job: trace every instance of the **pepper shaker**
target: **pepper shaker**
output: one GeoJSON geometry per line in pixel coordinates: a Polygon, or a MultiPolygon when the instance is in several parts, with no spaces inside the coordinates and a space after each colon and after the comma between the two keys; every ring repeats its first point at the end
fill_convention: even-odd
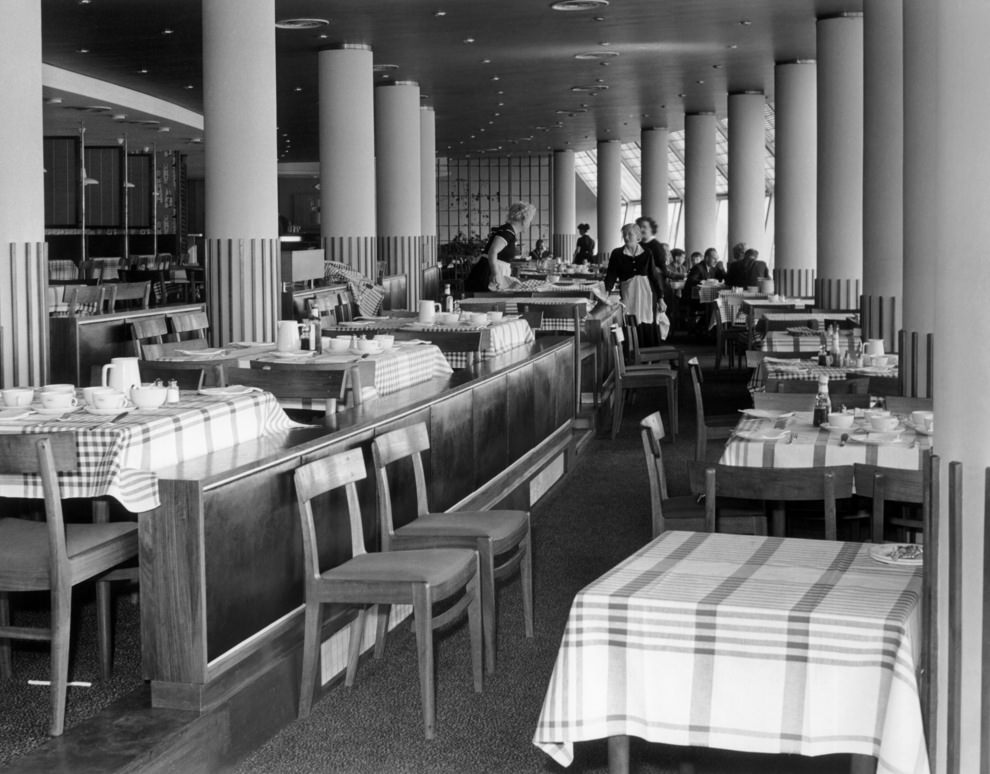
{"type": "Polygon", "coordinates": [[[166,394],[166,403],[173,404],[179,403],[180,399],[180,392],[176,379],[171,379],[168,383],[166,394]]]}

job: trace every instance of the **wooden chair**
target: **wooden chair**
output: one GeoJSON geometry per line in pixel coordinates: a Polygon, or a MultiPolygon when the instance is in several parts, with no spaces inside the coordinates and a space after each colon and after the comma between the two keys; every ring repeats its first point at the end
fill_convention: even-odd
{"type": "MultiPolygon", "coordinates": [[[[298,467],[294,475],[303,542],[305,594],[304,650],[298,717],[307,717],[311,707],[322,636],[322,612],[324,604],[360,606],[360,611],[350,630],[349,655],[345,684],[352,687],[357,668],[369,605],[377,606],[376,658],[382,655],[390,605],[401,604],[412,605],[419,658],[419,672],[426,739],[435,737],[433,629],[446,625],[467,610],[470,631],[474,689],[482,691],[482,624],[478,558],[474,550],[451,548],[375,553],[366,553],[360,507],[355,482],[366,477],[361,449],[354,449],[298,467]],[[319,498],[325,507],[326,499],[320,496],[341,488],[345,489],[350,538],[350,558],[330,569],[321,569],[313,500],[319,498]],[[433,604],[456,598],[455,603],[437,615],[433,613],[433,604]]],[[[332,510],[320,511],[321,521],[336,515],[332,510]]]]}
{"type": "Polygon", "coordinates": [[[209,337],[209,320],[205,311],[194,311],[171,314],[169,318],[175,341],[187,342],[191,339],[200,339],[206,342],[209,337]]]}
{"type": "Polygon", "coordinates": [[[730,437],[739,420],[739,414],[726,415],[705,416],[702,388],[703,374],[697,357],[693,357],[688,362],[688,367],[691,377],[695,401],[696,429],[696,441],[695,460],[702,461],[706,458],[708,440],[725,440],[730,437]]]}
{"type": "Polygon", "coordinates": [[[121,308],[138,308],[145,309],[149,308],[149,299],[151,286],[150,282],[137,282],[133,283],[121,282],[113,285],[115,296],[112,306],[113,312],[121,308]]]}
{"type": "MultiPolygon", "coordinates": [[[[112,298],[113,286],[95,285],[78,285],[71,288],[66,297],[68,313],[70,317],[98,315],[106,312],[108,297],[112,298]],[[109,287],[111,293],[107,293],[109,287]]],[[[110,301],[110,307],[112,310],[112,299],[110,301]]]]}
{"type": "Polygon", "coordinates": [[[785,531],[785,515],[783,504],[787,502],[809,501],[820,502],[824,505],[825,540],[837,540],[837,500],[852,497],[853,471],[851,466],[800,468],[764,468],[717,465],[706,468],[706,506],[709,520],[713,519],[718,498],[727,497],[748,500],[761,500],[772,504],[773,514],[772,534],[783,537],[785,531]]]}
{"type": "Polygon", "coordinates": [[[428,341],[438,347],[444,354],[455,353],[464,357],[465,367],[473,367],[480,359],[483,335],[481,331],[451,331],[429,330],[414,330],[412,331],[396,331],[394,335],[396,341],[411,340],[421,340],[428,341]]]}
{"type": "Polygon", "coordinates": [[[292,382],[292,384],[284,384],[272,390],[277,397],[283,391],[285,399],[296,398],[301,399],[335,397],[353,407],[362,405],[362,387],[373,385],[375,367],[372,361],[362,360],[349,364],[311,364],[303,366],[291,363],[272,361],[256,361],[251,361],[251,371],[262,370],[273,374],[273,378],[292,382]],[[290,395],[294,390],[307,390],[307,385],[312,385],[315,391],[311,394],[290,395]],[[329,396],[321,391],[330,390],[329,396]]]}
{"type": "Polygon", "coordinates": [[[135,355],[149,359],[155,359],[144,352],[147,345],[161,345],[164,341],[164,337],[168,334],[167,322],[165,316],[157,316],[153,317],[142,317],[131,320],[130,324],[135,355]]]}
{"type": "Polygon", "coordinates": [[[714,525],[707,523],[706,510],[697,493],[672,498],[668,496],[667,482],[662,453],[661,442],[665,435],[662,418],[659,412],[654,412],[643,419],[640,423],[642,441],[646,463],[651,497],[652,538],[669,529],[714,532],[714,525]]]}
{"type": "Polygon", "coordinates": [[[489,673],[495,669],[496,642],[495,583],[519,570],[526,638],[533,638],[532,557],[529,512],[518,510],[465,511],[430,513],[422,455],[431,447],[425,422],[377,436],[372,443],[372,453],[377,476],[377,503],[383,551],[443,547],[471,548],[477,551],[480,559],[482,609],[486,668],[489,673]],[[416,516],[409,523],[395,527],[387,466],[405,459],[411,459],[416,488],[416,516]]]}
{"type": "Polygon", "coordinates": [[[661,345],[646,347],[640,347],[636,317],[627,314],[625,321],[624,328],[627,339],[631,364],[638,365],[654,363],[666,363],[677,366],[683,374],[684,362],[683,352],[672,345],[661,345]]]}
{"type": "Polygon", "coordinates": [[[591,360],[591,365],[593,405],[597,408],[599,403],[598,348],[593,342],[583,341],[584,326],[583,319],[586,315],[586,308],[576,304],[542,305],[519,302],[516,307],[520,315],[525,318],[536,333],[541,330],[546,319],[570,320],[572,324],[575,350],[574,371],[575,413],[582,409],[582,365],[587,360],[591,360]]]}
{"type": "Polygon", "coordinates": [[[875,543],[883,542],[887,524],[903,531],[898,539],[906,542],[907,533],[924,534],[924,526],[929,508],[930,482],[928,478],[930,471],[929,451],[923,455],[921,468],[916,470],[889,468],[861,463],[854,464],[854,484],[856,495],[872,499],[871,524],[871,540],[875,543]],[[907,515],[906,509],[898,516],[887,519],[884,514],[887,501],[920,506],[915,517],[907,515]]]}
{"type": "Polygon", "coordinates": [[[913,411],[929,411],[933,410],[933,398],[894,396],[887,396],[885,399],[887,409],[893,413],[902,414],[909,414],[913,411]]]}
{"type": "MultiPolygon", "coordinates": [[[[101,584],[107,583],[100,578],[117,565],[138,556],[137,523],[64,524],[58,472],[74,472],[78,467],[76,438],[74,433],[56,433],[48,435],[0,435],[0,475],[40,474],[44,494],[46,522],[0,517],[0,678],[9,679],[12,673],[10,639],[51,640],[51,698],[52,714],[49,733],[54,736],[63,734],[70,639],[72,587],[94,578],[101,584]],[[31,628],[11,626],[8,592],[50,591],[53,624],[49,628],[31,628]]],[[[98,637],[102,662],[106,670],[110,662],[110,594],[98,594],[98,637]]]]}
{"type": "Polygon", "coordinates": [[[613,401],[613,417],[611,439],[617,436],[621,422],[625,398],[628,391],[642,388],[663,387],[666,391],[668,413],[671,419],[672,437],[676,440],[678,429],[678,385],[677,374],[669,366],[656,364],[640,365],[626,365],[623,355],[618,327],[610,331],[611,342],[615,364],[615,389],[613,401]]]}
{"type": "Polygon", "coordinates": [[[714,305],[716,341],[716,352],[715,369],[720,370],[723,355],[727,356],[729,368],[734,368],[738,356],[740,367],[744,361],[744,353],[749,340],[749,331],[746,325],[736,325],[732,319],[726,319],[728,305],[724,303],[724,299],[720,299],[714,305]]]}

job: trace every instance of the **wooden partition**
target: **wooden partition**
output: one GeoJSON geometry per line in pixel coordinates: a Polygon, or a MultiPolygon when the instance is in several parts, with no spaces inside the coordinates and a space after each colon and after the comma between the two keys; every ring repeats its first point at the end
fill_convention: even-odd
{"type": "Polygon", "coordinates": [[[845,279],[815,278],[815,307],[827,311],[859,311],[861,292],[861,282],[857,279],[845,279]]]}
{"type": "Polygon", "coordinates": [[[789,297],[809,298],[815,296],[815,277],[816,273],[814,269],[786,269],[774,268],[772,274],[774,281],[774,293],[789,297]]]}
{"type": "Polygon", "coordinates": [[[420,294],[420,299],[430,299],[436,301],[441,301],[441,271],[440,266],[436,265],[422,269],[422,280],[420,294]]]}
{"type": "Polygon", "coordinates": [[[407,275],[403,274],[383,276],[381,281],[384,291],[384,296],[382,304],[382,311],[401,310],[409,309],[410,307],[408,296],[408,280],[407,275]]]}

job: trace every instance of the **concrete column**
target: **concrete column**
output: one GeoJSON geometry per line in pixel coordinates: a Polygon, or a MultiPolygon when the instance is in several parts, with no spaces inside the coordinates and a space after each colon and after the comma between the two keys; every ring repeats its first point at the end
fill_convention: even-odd
{"type": "Polygon", "coordinates": [[[0,79],[5,85],[0,91],[0,181],[0,373],[3,387],[40,385],[48,381],[49,337],[46,295],[48,282],[44,224],[45,207],[42,108],[42,37],[40,4],[33,0],[14,0],[4,5],[4,21],[0,28],[0,79]]]}
{"type": "Polygon", "coordinates": [[[437,186],[436,157],[436,116],[433,107],[420,106],[421,184],[421,249],[422,263],[424,267],[435,265],[438,259],[437,250],[437,186]]]}
{"type": "MultiPolygon", "coordinates": [[[[817,263],[817,69],[815,61],[777,63],[775,70],[775,242],[774,259],[778,280],[788,273],[796,279],[812,279],[817,263]]],[[[782,287],[778,290],[788,295],[796,295],[790,289],[782,287]]]]}
{"type": "Polygon", "coordinates": [[[321,235],[327,259],[352,266],[371,280],[377,275],[377,242],[376,238],[373,55],[368,45],[345,43],[323,49],[318,53],[321,213],[321,235]]]}
{"type": "MultiPolygon", "coordinates": [[[[895,299],[893,330],[900,329],[903,295],[903,130],[904,126],[903,41],[903,0],[869,0],[864,7],[864,145],[863,234],[863,295],[895,299]]],[[[879,335],[878,329],[864,332],[871,336],[879,335]]]]}
{"type": "Polygon", "coordinates": [[[765,167],[766,146],[764,113],[766,97],[760,92],[730,93],[728,100],[728,175],[729,182],[728,238],[729,246],[742,242],[760,251],[763,259],[769,262],[769,251],[764,249],[766,180],[765,167]]]}
{"type": "MultiPolygon", "coordinates": [[[[990,239],[990,157],[987,152],[987,127],[990,123],[990,94],[985,87],[990,65],[990,49],[985,45],[990,29],[990,6],[981,0],[945,0],[919,16],[913,6],[904,21],[917,21],[924,17],[931,21],[924,34],[925,49],[934,53],[934,90],[927,94],[910,93],[911,99],[924,100],[934,119],[923,147],[933,156],[934,177],[929,182],[934,218],[929,221],[938,250],[927,258],[945,260],[935,274],[935,360],[934,405],[937,424],[936,448],[945,470],[952,460],[964,464],[961,529],[962,578],[961,611],[961,684],[959,704],[958,772],[981,771],[980,748],[989,744],[981,720],[980,676],[988,667],[982,660],[980,642],[985,608],[982,598],[983,559],[985,470],[990,464],[990,413],[985,409],[990,363],[986,333],[990,326],[990,306],[986,302],[986,291],[990,284],[990,265],[985,256],[990,239]]],[[[939,565],[940,611],[943,616],[948,606],[947,588],[950,569],[945,553],[939,565]]],[[[943,474],[941,490],[942,546],[948,549],[948,479],[943,474]]],[[[947,772],[945,744],[954,745],[943,726],[937,735],[939,754],[935,772],[947,772]]],[[[943,660],[938,671],[941,694],[939,717],[946,718],[948,674],[943,660]]],[[[945,638],[940,640],[939,655],[947,654],[951,648],[945,638]]],[[[941,639],[949,636],[944,617],[939,628],[941,639]]],[[[916,53],[905,47],[906,57],[916,53]]]]}
{"type": "Polygon", "coordinates": [[[597,249],[602,263],[606,263],[611,250],[622,245],[621,232],[622,222],[621,199],[621,144],[617,139],[597,142],[597,212],[598,224],[597,249]]]}
{"type": "Polygon", "coordinates": [[[553,228],[551,250],[554,256],[570,261],[573,257],[576,246],[576,193],[575,156],[573,150],[554,151],[553,160],[553,228]]]}
{"type": "Polygon", "coordinates": [[[410,301],[419,299],[422,264],[420,252],[420,238],[422,229],[421,190],[420,86],[414,81],[397,81],[391,84],[377,86],[374,91],[375,125],[377,227],[379,261],[385,274],[407,274],[410,301]]]}
{"type": "Polygon", "coordinates": [[[211,0],[202,4],[205,153],[205,203],[212,343],[222,344],[235,339],[268,340],[274,339],[278,290],[278,232],[275,31],[275,0],[261,0],[246,4],[237,0],[211,0]]]}
{"type": "Polygon", "coordinates": [[[904,44],[903,195],[903,244],[904,254],[903,273],[904,299],[902,307],[904,329],[924,333],[934,332],[935,310],[931,295],[935,282],[939,257],[949,256],[938,242],[933,225],[933,214],[938,206],[932,185],[937,173],[936,157],[929,145],[937,136],[937,117],[932,97],[936,94],[936,51],[931,41],[931,32],[935,27],[937,6],[928,0],[904,0],[904,44]]]}
{"type": "Polygon", "coordinates": [[[685,242],[684,248],[689,255],[695,251],[704,252],[707,248],[716,246],[716,117],[714,113],[685,114],[685,192],[684,196],[685,242]]]}
{"type": "Polygon", "coordinates": [[[644,128],[641,133],[641,210],[644,215],[654,218],[658,224],[657,239],[662,242],[670,242],[670,233],[668,204],[669,194],[668,152],[669,140],[669,131],[667,127],[644,128]]]}
{"type": "Polygon", "coordinates": [[[821,19],[817,21],[818,125],[818,234],[817,261],[819,278],[861,281],[863,267],[863,15],[847,14],[840,16],[821,19]]]}

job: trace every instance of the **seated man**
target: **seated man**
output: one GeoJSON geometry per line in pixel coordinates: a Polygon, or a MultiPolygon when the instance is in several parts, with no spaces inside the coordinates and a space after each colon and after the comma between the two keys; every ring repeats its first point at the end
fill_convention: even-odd
{"type": "Polygon", "coordinates": [[[744,280],[743,287],[759,286],[759,280],[771,277],[766,263],[760,260],[758,250],[754,249],[746,249],[742,262],[744,274],[744,280]]]}

